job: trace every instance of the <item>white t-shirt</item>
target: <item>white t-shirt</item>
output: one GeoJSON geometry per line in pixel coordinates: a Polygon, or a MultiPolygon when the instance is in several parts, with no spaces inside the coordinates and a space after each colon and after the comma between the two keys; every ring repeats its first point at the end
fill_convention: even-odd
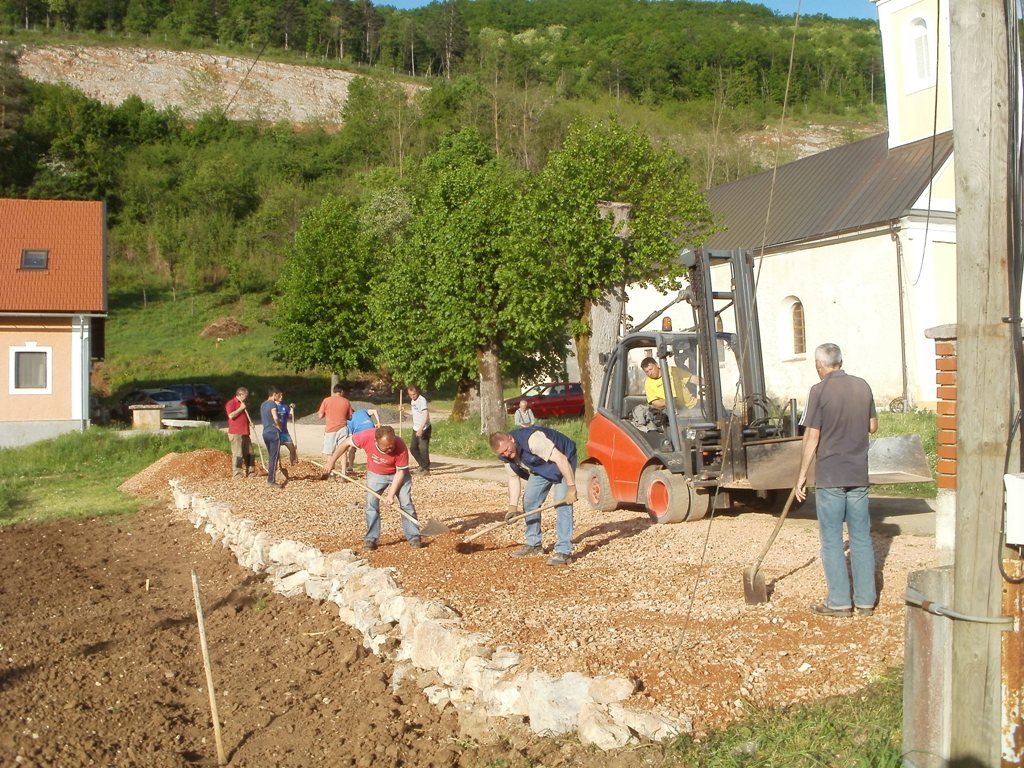
{"type": "Polygon", "coordinates": [[[426,423],[428,408],[428,403],[424,396],[421,394],[410,402],[412,425],[414,431],[418,431],[424,428],[426,423]]]}

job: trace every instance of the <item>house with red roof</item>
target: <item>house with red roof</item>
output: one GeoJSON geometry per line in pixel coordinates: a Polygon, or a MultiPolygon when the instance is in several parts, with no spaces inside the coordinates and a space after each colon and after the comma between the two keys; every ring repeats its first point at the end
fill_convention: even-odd
{"type": "Polygon", "coordinates": [[[5,386],[5,396],[0,399],[0,447],[19,446],[89,427],[90,377],[92,360],[103,357],[104,324],[108,309],[105,203],[94,201],[0,199],[0,385],[5,386]]]}

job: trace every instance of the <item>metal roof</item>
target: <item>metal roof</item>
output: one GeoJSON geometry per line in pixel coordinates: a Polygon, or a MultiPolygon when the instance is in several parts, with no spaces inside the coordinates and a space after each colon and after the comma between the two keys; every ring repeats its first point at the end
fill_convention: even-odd
{"type": "Polygon", "coordinates": [[[953,140],[951,131],[889,150],[887,132],[777,167],[769,214],[769,193],[772,188],[773,171],[767,171],[712,188],[706,193],[716,222],[725,229],[709,237],[704,246],[711,248],[748,248],[756,252],[777,250],[787,245],[885,224],[905,214],[952,152],[953,140]]]}

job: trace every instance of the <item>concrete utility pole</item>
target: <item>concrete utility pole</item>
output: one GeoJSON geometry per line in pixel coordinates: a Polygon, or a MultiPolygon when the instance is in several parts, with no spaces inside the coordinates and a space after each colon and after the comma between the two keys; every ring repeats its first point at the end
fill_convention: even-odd
{"type": "MultiPolygon", "coordinates": [[[[952,86],[957,215],[957,387],[957,496],[953,610],[973,616],[997,617],[1001,614],[1001,579],[997,563],[1003,556],[1001,529],[1004,461],[1011,416],[1009,402],[1014,386],[1012,361],[1008,348],[1008,330],[1002,318],[1018,314],[1007,306],[1007,141],[1009,121],[1007,22],[1002,3],[991,0],[958,0],[950,3],[952,86]]],[[[1000,633],[1004,626],[954,620],[952,630],[952,687],[950,765],[1000,766],[1000,633]]]]}

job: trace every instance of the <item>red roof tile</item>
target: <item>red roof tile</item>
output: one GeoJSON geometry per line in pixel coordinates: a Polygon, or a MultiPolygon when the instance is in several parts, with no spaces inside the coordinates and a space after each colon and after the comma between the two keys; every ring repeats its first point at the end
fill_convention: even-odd
{"type": "Polygon", "coordinates": [[[0,312],[65,313],[107,313],[106,267],[106,220],[104,203],[96,201],[26,200],[0,198],[0,312]],[[26,249],[48,250],[47,269],[21,269],[22,252],[26,249]]]}

